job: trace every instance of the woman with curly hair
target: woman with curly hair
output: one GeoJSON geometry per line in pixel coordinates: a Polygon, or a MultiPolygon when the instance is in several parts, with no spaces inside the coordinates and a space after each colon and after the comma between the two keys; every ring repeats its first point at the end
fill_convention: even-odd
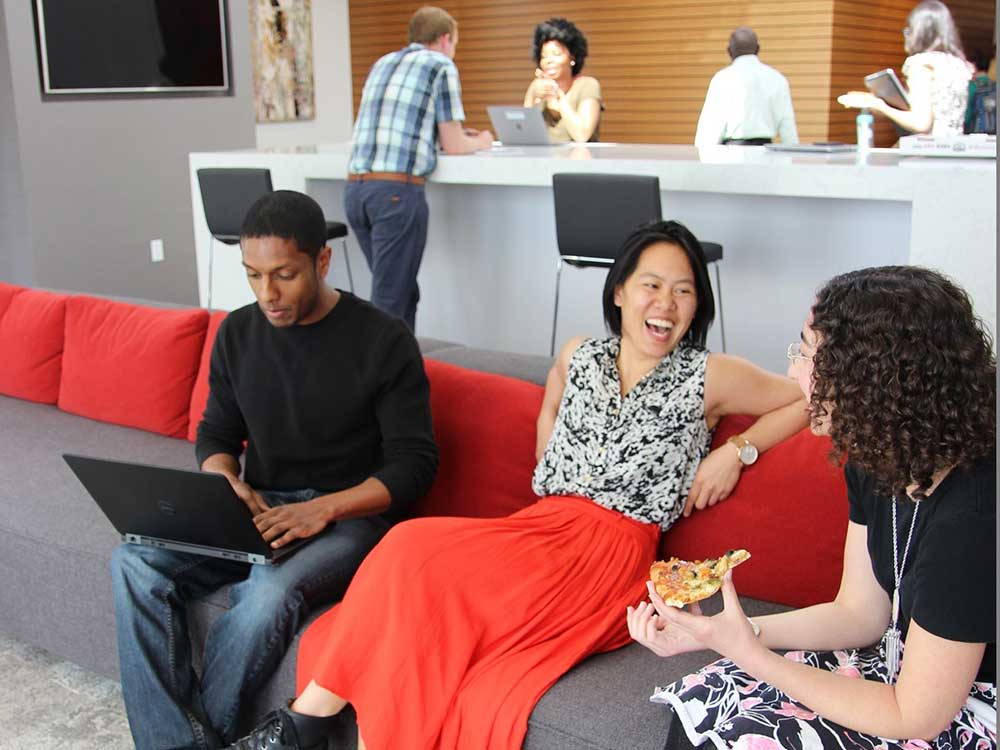
{"type": "Polygon", "coordinates": [[[850,508],[841,587],[833,602],[756,619],[759,637],[742,611],[729,573],[723,583],[724,610],[713,618],[669,608],[651,589],[651,602],[627,611],[631,636],[662,657],[709,647],[726,657],[654,694],[653,701],[668,703],[676,713],[667,747],[682,748],[709,740],[719,748],[840,747],[844,748],[996,748],[996,608],[995,459],[996,367],[990,341],[963,290],[939,274],[921,268],[893,266],[860,270],[836,277],[821,289],[800,337],[789,349],[790,371],[808,398],[812,432],[831,435],[834,455],[846,457],[845,471],[850,508]],[[770,649],[789,649],[783,657],[770,649]]]}
{"type": "Polygon", "coordinates": [[[962,135],[968,96],[968,84],[974,73],[973,66],[966,60],[955,23],[947,6],[938,0],[924,0],[911,11],[903,31],[905,51],[908,55],[902,68],[908,90],[909,109],[905,110],[894,108],[882,99],[868,92],[850,92],[839,97],[838,102],[848,108],[865,108],[884,115],[908,132],[941,136],[962,135]]]}
{"type": "Polygon", "coordinates": [[[588,52],[587,40],[580,30],[571,22],[563,18],[551,18],[537,25],[534,32],[533,57],[536,64],[535,77],[525,93],[524,106],[541,106],[552,142],[583,142],[599,140],[599,123],[603,107],[599,82],[593,77],[581,75],[588,52]]]}

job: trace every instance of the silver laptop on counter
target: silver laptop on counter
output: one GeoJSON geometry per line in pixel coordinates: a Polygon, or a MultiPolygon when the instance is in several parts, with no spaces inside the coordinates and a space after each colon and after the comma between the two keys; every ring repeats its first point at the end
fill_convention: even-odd
{"type": "Polygon", "coordinates": [[[546,125],[540,109],[534,107],[512,106],[489,106],[487,110],[496,138],[505,146],[515,146],[552,145],[546,125]]]}

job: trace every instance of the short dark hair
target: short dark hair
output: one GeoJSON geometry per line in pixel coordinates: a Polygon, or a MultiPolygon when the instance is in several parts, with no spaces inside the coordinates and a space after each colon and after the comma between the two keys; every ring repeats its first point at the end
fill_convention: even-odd
{"type": "Polygon", "coordinates": [[[289,190],[277,190],[263,196],[252,205],[245,218],[240,233],[241,238],[277,237],[294,240],[299,250],[308,254],[314,261],[326,243],[326,224],[322,209],[314,199],[305,194],[289,190]]]}
{"type": "Polygon", "coordinates": [[[588,44],[585,36],[574,23],[564,18],[554,17],[538,24],[534,30],[533,49],[533,58],[536,64],[540,63],[542,46],[549,41],[558,41],[566,47],[574,61],[572,68],[572,76],[578,76],[581,72],[588,53],[588,44]]]}
{"type": "Polygon", "coordinates": [[[964,59],[964,54],[958,31],[952,16],[947,6],[938,0],[925,0],[917,5],[908,16],[907,25],[910,31],[905,40],[905,49],[909,55],[930,51],[939,51],[948,53],[964,59]]]}
{"type": "Polygon", "coordinates": [[[609,332],[616,336],[621,336],[621,310],[614,302],[616,288],[625,283],[635,270],[641,255],[646,248],[657,243],[666,243],[678,246],[686,255],[694,274],[697,299],[697,307],[694,318],[683,340],[704,347],[708,330],[714,320],[715,306],[704,253],[701,244],[683,224],[673,220],[652,222],[637,227],[625,240],[621,250],[607,275],[602,296],[605,323],[609,332]]]}
{"type": "Polygon", "coordinates": [[[976,49],[969,58],[969,61],[973,63],[977,71],[988,72],[990,61],[990,55],[981,49],[976,49]]]}
{"type": "Polygon", "coordinates": [[[755,32],[749,26],[740,26],[733,30],[730,36],[727,49],[730,56],[734,59],[737,57],[750,54],[755,55],[759,52],[759,41],[755,32]]]}
{"type": "Polygon", "coordinates": [[[996,364],[990,335],[974,312],[967,293],[938,272],[915,266],[883,266],[849,272],[833,278],[819,290],[813,309],[812,327],[819,337],[813,360],[813,387],[809,407],[813,422],[829,414],[834,457],[844,457],[871,476],[878,494],[904,496],[909,485],[916,483],[915,497],[921,497],[932,484],[934,472],[955,466],[968,466],[996,451],[996,364]]]}

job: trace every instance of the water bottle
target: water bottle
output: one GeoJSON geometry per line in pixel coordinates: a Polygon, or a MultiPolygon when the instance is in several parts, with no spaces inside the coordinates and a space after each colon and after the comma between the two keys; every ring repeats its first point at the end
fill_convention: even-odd
{"type": "Polygon", "coordinates": [[[856,119],[856,134],[858,151],[866,151],[873,147],[874,123],[874,116],[866,109],[861,109],[856,119]]]}

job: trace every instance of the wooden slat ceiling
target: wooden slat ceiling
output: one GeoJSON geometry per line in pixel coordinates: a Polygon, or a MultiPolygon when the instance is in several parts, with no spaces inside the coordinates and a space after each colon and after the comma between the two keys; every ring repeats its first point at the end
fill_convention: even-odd
{"type": "MultiPolygon", "coordinates": [[[[788,77],[802,140],[854,139],[854,114],[836,104],[836,96],[849,88],[861,88],[864,75],[884,67],[900,67],[904,57],[901,31],[913,0],[744,0],[712,4],[696,0],[634,0],[616,5],[603,0],[528,2],[523,0],[451,0],[441,4],[459,21],[458,65],[468,126],[478,128],[489,127],[485,107],[495,104],[519,104],[532,77],[531,42],[535,24],[554,15],[572,19],[587,36],[590,50],[584,71],[600,80],[606,109],[600,128],[605,141],[691,143],[710,76],[730,62],[725,50],[731,28],[744,23],[754,27],[761,40],[761,59],[788,77]]],[[[356,113],[363,83],[372,64],[380,56],[405,45],[409,17],[419,4],[397,0],[349,0],[354,109],[356,113]]],[[[961,0],[952,4],[965,29],[986,25],[986,39],[992,39],[995,0],[961,0]]],[[[887,141],[893,133],[884,125],[877,131],[880,142],[887,141]]]]}

